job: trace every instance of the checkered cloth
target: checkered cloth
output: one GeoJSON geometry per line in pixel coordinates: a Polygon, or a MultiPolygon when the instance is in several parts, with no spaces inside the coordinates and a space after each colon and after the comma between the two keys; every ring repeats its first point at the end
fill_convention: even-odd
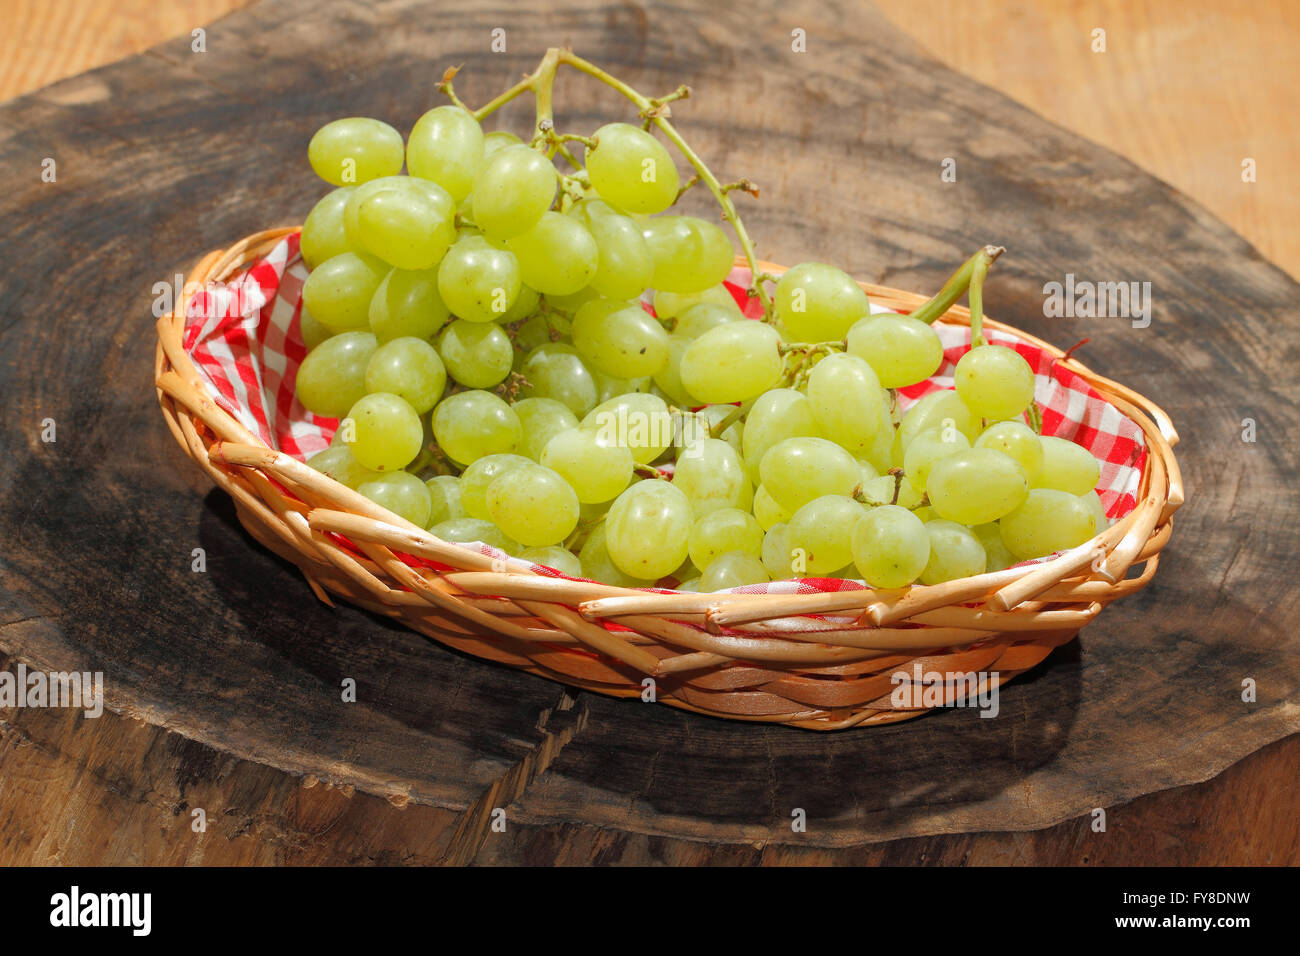
{"type": "MultiPolygon", "coordinates": [[[[297,369],[307,351],[300,332],[301,290],[307,271],[298,253],[298,234],[287,235],[269,254],[226,283],[210,283],[188,302],[184,344],[216,403],[272,448],[303,460],[328,446],[338,420],[314,415],[303,408],[293,392],[297,369]]],[[[1012,347],[1028,361],[1036,376],[1035,397],[1042,410],[1043,434],[1069,439],[1089,449],[1100,462],[1100,479],[1096,489],[1112,521],[1134,509],[1147,452],[1141,430],[1074,373],[1058,365],[1052,355],[1013,336],[989,330],[986,340],[1012,347]]],[[[953,387],[956,362],[969,347],[970,329],[940,322],[935,326],[945,349],[943,364],[929,380],[898,391],[904,409],[932,391],[953,387]]],[[[800,593],[862,589],[862,581],[808,578],[735,588],[737,593],[800,593]]],[[[754,317],[762,312],[757,301],[746,296],[750,270],[737,268],[726,283],[747,316],[754,317]]],[[[548,575],[556,572],[508,557],[485,545],[466,546],[548,575]]],[[[890,311],[873,303],[872,312],[890,311]]]]}

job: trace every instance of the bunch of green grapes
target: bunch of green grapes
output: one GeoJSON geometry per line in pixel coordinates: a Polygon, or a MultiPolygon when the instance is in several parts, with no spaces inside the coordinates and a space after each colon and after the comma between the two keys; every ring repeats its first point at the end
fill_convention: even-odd
{"type": "Polygon", "coordinates": [[[1097,494],[1099,464],[1085,448],[1031,428],[1035,381],[1028,364],[1012,349],[978,342],[956,365],[956,388],[932,392],[901,415],[896,390],[930,379],[944,361],[941,340],[924,317],[873,312],[862,287],[833,265],[804,262],[779,277],[761,319],[747,318],[726,279],[735,261],[731,240],[711,221],[674,212],[684,181],[661,138],[635,124],[611,122],[587,137],[484,132],[476,115],[456,102],[425,112],[406,137],[378,119],[344,118],[321,127],[307,147],[311,167],[333,188],[306,217],[299,244],[309,274],[302,292],[301,331],[309,351],[297,371],[296,396],[308,411],[339,423],[332,445],[307,462],[410,524],[452,542],[479,542],[566,574],[629,587],[665,583],[708,591],[801,576],[860,578],[880,590],[965,577],[1079,545],[1108,523],[1097,494]],[[582,141],[582,161],[562,144],[582,141]]]}

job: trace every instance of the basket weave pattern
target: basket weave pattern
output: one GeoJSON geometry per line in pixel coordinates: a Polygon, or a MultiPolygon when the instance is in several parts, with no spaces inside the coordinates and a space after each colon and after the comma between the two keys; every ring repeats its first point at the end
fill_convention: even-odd
{"type": "MultiPolygon", "coordinates": [[[[644,696],[650,678],[657,701],[704,714],[824,730],[891,722],[917,716],[935,702],[894,702],[896,673],[981,674],[981,693],[1038,664],[1055,647],[1067,642],[1109,602],[1142,589],[1153,577],[1184,491],[1172,448],[1178,437],[1167,415],[1147,399],[1094,373],[1050,344],[985,318],[986,327],[1010,332],[1049,351],[1142,429],[1148,449],[1136,508],[1085,544],[1046,562],[882,594],[866,589],[807,594],[655,593],[531,573],[435,537],[286,454],[271,449],[213,401],[183,346],[185,301],[157,323],[156,387],[165,420],[183,449],[234,499],[240,521],[259,542],[299,567],[318,598],[332,605],[330,594],[395,619],[453,648],[583,689],[620,697],[644,696]],[[800,617],[799,631],[781,625],[800,617]]],[[[189,277],[190,283],[222,282],[275,246],[292,228],[261,232],[203,258],[189,277]]],[[[862,283],[873,302],[907,312],[926,300],[912,293],[862,283]]],[[[942,687],[942,703],[949,706],[971,690],[959,677],[942,687]]],[[[940,321],[968,325],[969,312],[955,306],[940,321]]]]}

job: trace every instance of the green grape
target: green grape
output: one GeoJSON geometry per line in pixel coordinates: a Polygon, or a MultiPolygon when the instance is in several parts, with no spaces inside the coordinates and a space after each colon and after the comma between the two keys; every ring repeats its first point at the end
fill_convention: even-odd
{"type": "Polygon", "coordinates": [[[614,586],[633,588],[652,586],[654,581],[632,577],[621,570],[612,560],[609,553],[606,538],[606,525],[601,521],[593,530],[579,552],[579,557],[583,578],[614,586]]]}
{"type": "Polygon", "coordinates": [[[461,501],[460,482],[457,477],[449,475],[440,475],[428,479],[425,483],[431,499],[431,509],[428,527],[451,519],[468,517],[461,501]]]}
{"type": "Polygon", "coordinates": [[[824,577],[853,561],[853,539],[857,523],[865,517],[866,509],[851,498],[843,495],[831,494],[814,498],[801,506],[793,513],[786,530],[787,542],[796,568],[803,576],[824,577]]]}
{"type": "Polygon", "coordinates": [[[574,346],[589,365],[609,375],[622,378],[633,378],[650,375],[661,370],[668,361],[668,334],[657,320],[645,312],[639,304],[597,299],[584,304],[574,317],[572,332],[574,346]]]}
{"type": "Polygon", "coordinates": [[[315,173],[334,186],[355,185],[381,177],[397,174],[402,168],[404,148],[400,132],[376,119],[353,117],[333,121],[320,128],[312,137],[308,146],[308,159],[315,173]]]}
{"type": "Polygon", "coordinates": [[[355,251],[348,240],[344,224],[344,208],[356,187],[344,186],[333,190],[316,203],[304,221],[300,237],[300,253],[305,264],[310,269],[335,256],[346,252],[355,251]]]}
{"type": "Polygon", "coordinates": [[[446,385],[446,371],[437,352],[426,340],[412,337],[401,337],[379,346],[372,354],[365,373],[365,385],[367,392],[384,392],[396,394],[405,399],[419,415],[430,411],[441,397],[446,385]]]}
{"type": "Polygon", "coordinates": [[[424,429],[418,414],[404,398],[391,393],[375,392],[364,396],[351,407],[346,418],[340,425],[344,441],[360,464],[375,471],[395,471],[403,468],[416,458],[423,444],[424,429]]]}
{"type": "Polygon", "coordinates": [[[921,575],[922,583],[931,585],[984,573],[987,565],[987,557],[982,545],[971,530],[956,522],[939,518],[927,521],[924,526],[929,535],[930,547],[929,559],[921,575]]]}
{"type": "Polygon", "coordinates": [[[356,226],[355,233],[364,249],[396,267],[409,270],[430,269],[438,264],[456,237],[454,204],[450,196],[436,184],[426,183],[418,187],[376,189],[363,196],[359,195],[355,204],[356,226]]]}
{"type": "Polygon", "coordinates": [[[660,212],[676,202],[679,186],[678,172],[666,148],[648,132],[626,123],[612,123],[601,127],[595,132],[596,147],[588,150],[585,158],[587,171],[591,184],[608,204],[622,212],[646,214],[660,212]]]}
{"type": "Polygon", "coordinates": [[[711,592],[748,585],[766,583],[770,579],[765,567],[759,558],[750,553],[736,551],[720,555],[705,568],[696,585],[699,592],[704,593],[711,592]]]}
{"type": "Polygon", "coordinates": [[[1060,490],[1076,496],[1085,494],[1095,489],[1100,477],[1100,466],[1096,458],[1085,448],[1066,439],[1044,436],[1040,438],[1043,455],[1042,467],[1032,487],[1060,490]]]}
{"type": "Polygon", "coordinates": [[[902,588],[913,583],[927,567],[931,556],[929,534],[923,522],[908,509],[894,505],[884,505],[868,509],[864,517],[855,526],[851,542],[854,564],[868,586],[887,589],[902,588]]]}
{"type": "Polygon", "coordinates": [[[759,469],[761,483],[780,506],[791,514],[813,499],[827,495],[850,495],[861,482],[861,471],[855,459],[841,447],[825,439],[811,436],[801,436],[782,440],[768,449],[761,459],[759,469]]]}
{"type": "Polygon", "coordinates": [[[636,393],[641,394],[648,394],[653,386],[653,379],[649,377],[641,377],[629,379],[610,376],[594,368],[592,374],[597,386],[598,401],[602,404],[620,396],[636,393]]]}
{"type": "Polygon", "coordinates": [[[763,393],[754,403],[745,420],[742,449],[748,472],[753,480],[757,480],[762,456],[774,445],[788,438],[806,436],[825,438],[806,395],[792,388],[776,388],[763,393]]]}
{"type": "Polygon", "coordinates": [[[871,447],[882,424],[887,405],[877,376],[868,363],[854,355],[832,354],[818,362],[809,375],[806,391],[810,408],[825,436],[856,455],[864,453],[871,447]]]}
{"type": "Polygon", "coordinates": [[[733,320],[739,320],[744,318],[739,306],[729,290],[722,283],[701,291],[690,293],[679,293],[657,290],[652,298],[655,314],[661,319],[669,319],[679,317],[690,308],[698,304],[712,304],[728,309],[733,313],[733,320]]]}
{"type": "Polygon", "coordinates": [[[302,286],[302,302],[315,319],[336,333],[368,328],[370,303],[378,287],[391,268],[387,263],[369,254],[348,252],[333,257],[317,266],[308,276],[302,286]]]}
{"type": "Polygon", "coordinates": [[[899,451],[899,456],[895,464],[902,465],[902,455],[914,437],[923,431],[934,428],[954,427],[965,435],[968,440],[974,442],[980,431],[980,422],[964,404],[954,390],[948,389],[928,394],[919,400],[907,411],[897,431],[896,441],[899,451]]]}
{"type": "Polygon", "coordinates": [[[925,491],[931,469],[940,460],[961,451],[970,449],[970,443],[962,433],[954,428],[933,428],[920,433],[908,446],[904,456],[904,472],[913,487],[921,491],[925,491]]]}
{"type": "Polygon", "coordinates": [[[711,329],[730,322],[743,320],[743,316],[732,300],[732,308],[712,303],[698,303],[687,308],[677,317],[673,333],[692,341],[711,329]]]}
{"type": "Polygon", "coordinates": [[[726,279],[734,265],[735,255],[730,241],[720,227],[709,221],[689,216],[662,216],[646,221],[641,228],[653,262],[653,281],[656,288],[671,292],[684,293],[702,292],[726,279]]]}
{"type": "Polygon", "coordinates": [[[352,188],[344,205],[343,214],[344,233],[349,246],[356,251],[366,251],[361,237],[359,219],[359,208],[364,201],[382,192],[393,190],[415,192],[421,191],[419,187],[413,184],[423,182],[404,175],[391,175],[372,180],[352,188]]]}
{"type": "Polygon", "coordinates": [[[332,445],[308,459],[305,464],[354,490],[367,481],[381,476],[381,472],[375,472],[360,465],[345,444],[332,445]]]}
{"type": "Polygon", "coordinates": [[[823,263],[809,262],[792,267],[777,282],[773,302],[775,314],[793,340],[808,342],[842,341],[853,324],[870,313],[869,300],[860,286],[841,270],[823,263]]]}
{"type": "Polygon", "coordinates": [[[464,511],[468,516],[485,520],[490,517],[487,505],[487,492],[489,487],[496,478],[508,471],[530,463],[530,459],[516,454],[505,453],[486,455],[469,464],[461,474],[459,482],[459,500],[464,511]]]}
{"type": "Polygon", "coordinates": [[[779,350],[780,338],[775,329],[764,323],[751,320],[742,320],[713,328],[694,340],[683,354],[680,366],[680,376],[683,387],[692,395],[709,404],[741,402],[756,398],[781,380],[784,363],[779,350]]]}
{"type": "Polygon", "coordinates": [[[460,517],[446,520],[433,525],[427,530],[435,537],[447,542],[469,544],[475,542],[480,542],[508,554],[514,554],[521,549],[520,544],[511,539],[490,521],[468,517],[460,517]]]}
{"type": "Polygon", "coordinates": [[[668,341],[668,359],[663,368],[653,376],[653,383],[675,404],[686,409],[702,403],[687,391],[681,381],[681,361],[692,341],[676,335],[670,335],[668,341]]]}
{"type": "Polygon", "coordinates": [[[687,557],[689,536],[693,520],[691,503],[684,492],[673,483],[655,479],[637,482],[620,494],[610,508],[604,524],[608,554],[614,565],[626,574],[641,579],[657,580],[678,568],[687,557]]]}
{"type": "Polygon", "coordinates": [[[879,424],[870,445],[859,453],[858,457],[870,464],[875,471],[883,473],[893,466],[891,454],[896,433],[889,404],[881,410],[879,424]]]}
{"type": "Polygon", "coordinates": [[[555,399],[565,405],[576,415],[584,415],[597,404],[598,395],[594,379],[573,346],[558,342],[539,346],[527,354],[519,370],[526,383],[522,390],[526,396],[555,399]]]}
{"type": "Polygon", "coordinates": [[[522,437],[522,427],[517,416],[507,403],[492,393],[480,390],[453,393],[436,406],[432,420],[434,436],[439,447],[454,461],[462,465],[467,465],[488,454],[513,452],[522,437]]]}
{"type": "Polygon", "coordinates": [[[659,457],[671,444],[674,430],[672,416],[665,402],[653,394],[636,392],[619,395],[605,401],[595,407],[582,419],[581,428],[598,432],[610,443],[627,448],[637,464],[647,464],[659,457]]]}
{"type": "Polygon", "coordinates": [[[1034,374],[1027,361],[1011,348],[998,345],[982,345],[971,349],[957,363],[955,374],[956,392],[975,416],[991,420],[1010,419],[1020,415],[1034,399],[1034,374]]]}
{"type": "Polygon", "coordinates": [[[774,500],[765,487],[760,484],[754,492],[753,513],[763,530],[768,531],[777,524],[788,523],[791,513],[774,500]]]}
{"type": "Polygon", "coordinates": [[[583,572],[580,560],[577,556],[562,546],[553,545],[540,547],[526,548],[519,552],[519,557],[534,564],[550,568],[569,578],[583,578],[583,572]]]}
{"type": "Polygon", "coordinates": [[[1086,494],[1079,496],[1094,514],[1096,518],[1096,527],[1098,531],[1103,530],[1109,526],[1110,522],[1109,518],[1106,513],[1105,507],[1098,494],[1095,491],[1091,491],[1086,494]]]}
{"type": "Polygon", "coordinates": [[[431,413],[424,413],[420,418],[422,433],[420,450],[415,459],[406,466],[406,470],[418,476],[423,477],[425,472],[437,469],[441,464],[436,457],[436,445],[433,435],[431,421],[431,413]]]}
{"type": "Polygon", "coordinates": [[[889,388],[905,387],[923,381],[935,373],[942,363],[944,350],[940,338],[931,325],[909,316],[893,314],[877,314],[857,321],[849,329],[847,335],[847,352],[869,362],[883,386],[889,388]]]}
{"type": "Polygon", "coordinates": [[[484,155],[485,159],[505,146],[511,145],[522,144],[522,140],[516,135],[508,131],[494,131],[483,135],[484,155]]]}
{"type": "Polygon", "coordinates": [[[369,304],[368,311],[369,327],[381,343],[406,336],[428,340],[445,324],[450,314],[437,289],[437,269],[413,271],[392,269],[379,284],[369,304]]]}
{"type": "Polygon", "coordinates": [[[517,324],[514,329],[514,347],[521,356],[527,355],[532,349],[557,341],[563,336],[554,328],[551,320],[556,316],[544,312],[540,312],[530,316],[517,324]]]}
{"type": "Polygon", "coordinates": [[[438,350],[452,377],[458,382],[470,388],[482,389],[491,388],[504,380],[511,370],[514,359],[514,348],[506,332],[497,323],[479,323],[457,319],[446,326],[438,337],[438,350]]]}
{"type": "Polygon", "coordinates": [[[678,455],[672,483],[686,495],[696,516],[702,516],[716,509],[742,507],[752,500],[752,488],[740,456],[727,441],[715,438],[706,438],[693,443],[678,455]]]}
{"type": "Polygon", "coordinates": [[[365,379],[368,363],[377,347],[375,336],[368,332],[346,332],[327,339],[305,357],[299,366],[294,390],[301,404],[314,414],[330,418],[342,417],[366,392],[365,379]]]}
{"type": "Polygon", "coordinates": [[[578,427],[578,419],[569,407],[558,401],[546,398],[525,398],[511,406],[520,421],[523,432],[523,437],[517,448],[518,453],[539,462],[543,452],[550,440],[561,433],[578,427]]]}
{"type": "Polygon", "coordinates": [[[420,528],[424,528],[428,525],[431,509],[430,491],[419,478],[405,470],[381,474],[363,483],[356,489],[360,494],[420,528]]]}
{"type": "Polygon", "coordinates": [[[575,428],[555,434],[546,445],[540,456],[540,463],[556,472],[572,486],[581,504],[594,504],[610,501],[619,495],[628,485],[632,478],[634,465],[632,452],[626,447],[610,440],[599,431],[582,428],[575,428]]]}
{"type": "Polygon", "coordinates": [[[601,298],[592,286],[588,286],[569,296],[546,296],[546,302],[553,310],[568,316],[573,316],[585,303],[601,298]]]}
{"type": "Polygon", "coordinates": [[[526,284],[521,284],[520,291],[514,302],[506,312],[499,320],[502,324],[506,324],[530,317],[537,312],[540,304],[540,293],[526,284]]]}
{"type": "Polygon", "coordinates": [[[931,507],[940,517],[968,525],[984,524],[998,519],[1019,507],[1027,497],[1029,486],[1021,465],[1007,455],[989,448],[972,448],[947,456],[933,465],[926,487],[931,507]]]}
{"type": "Polygon", "coordinates": [[[406,149],[406,162],[411,175],[438,183],[458,204],[470,193],[475,177],[484,164],[485,138],[477,121],[467,110],[455,105],[443,105],[430,110],[419,118],[410,132],[406,149]]]}
{"type": "Polygon", "coordinates": [[[499,474],[487,489],[487,507],[491,519],[502,531],[521,544],[530,547],[555,545],[564,541],[575,529],[579,516],[579,503],[573,488],[553,470],[525,459],[523,463],[508,469],[499,474]]]}
{"type": "Polygon", "coordinates": [[[688,541],[689,558],[696,567],[705,568],[719,556],[732,552],[741,552],[757,557],[761,554],[764,530],[755,516],[736,508],[720,508],[709,512],[698,518],[692,527],[688,541]]]}
{"type": "Polygon", "coordinates": [[[768,529],[764,537],[761,552],[761,561],[773,580],[785,580],[793,575],[791,555],[788,540],[788,524],[778,523],[768,529]]]}
{"type": "Polygon", "coordinates": [[[1023,504],[1000,520],[1000,533],[1005,546],[1017,559],[1024,560],[1044,556],[1079,546],[1092,538],[1098,531],[1096,512],[1080,497],[1057,489],[1035,488],[1030,490],[1023,504]]]}
{"type": "Polygon", "coordinates": [[[518,260],[523,282],[543,294],[570,295],[586,287],[596,274],[599,255],[596,239],[578,219],[548,210],[527,230],[506,241],[507,246],[518,260]]]}
{"type": "Polygon", "coordinates": [[[524,145],[499,148],[486,162],[474,183],[472,195],[473,222],[488,236],[503,240],[519,235],[533,227],[551,206],[556,192],[558,174],[550,160],[541,152],[524,145]]]}
{"type": "Polygon", "coordinates": [[[1012,458],[1020,464],[1028,480],[1033,483],[1041,472],[1044,460],[1043,447],[1038,436],[1028,425],[1018,421],[1003,421],[992,424],[980,434],[973,444],[977,448],[989,448],[1000,452],[1012,458]]]}
{"type": "Polygon", "coordinates": [[[990,572],[1002,570],[1015,564],[1017,560],[1006,547],[1002,540],[998,521],[975,526],[970,529],[984,548],[986,555],[986,571],[990,572]]]}
{"type": "Polygon", "coordinates": [[[482,237],[470,235],[458,240],[445,255],[438,270],[438,291],[453,315],[470,322],[486,322],[503,319],[520,293],[521,281],[519,265],[514,254],[482,237]]]}
{"type": "Polygon", "coordinates": [[[651,284],[654,262],[639,226],[635,221],[614,211],[608,204],[599,199],[584,199],[570,208],[565,214],[585,226],[594,240],[598,250],[596,270],[590,281],[591,287],[603,297],[616,300],[629,300],[637,298],[651,284]]]}
{"type": "Polygon", "coordinates": [[[306,348],[310,352],[333,335],[332,331],[318,321],[304,308],[299,309],[299,332],[306,348]]]}

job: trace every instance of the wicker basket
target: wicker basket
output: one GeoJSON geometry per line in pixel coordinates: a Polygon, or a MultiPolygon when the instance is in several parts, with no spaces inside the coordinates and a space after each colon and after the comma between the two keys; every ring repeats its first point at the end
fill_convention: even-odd
{"type": "MultiPolygon", "coordinates": [[[[987,319],[987,326],[1008,331],[1049,351],[1143,429],[1148,449],[1136,508],[1087,543],[1048,562],[888,593],[859,590],[795,595],[654,593],[504,569],[489,557],[438,539],[295,459],[271,449],[212,401],[183,346],[184,302],[157,323],[156,386],[164,417],[182,447],[234,500],[242,523],[259,542],[300,567],[317,597],[331,605],[330,594],[391,617],[458,650],[605,695],[640,698],[651,684],[658,702],[714,716],[824,730],[905,720],[928,709],[915,699],[895,706],[891,674],[914,671],[981,675],[981,693],[1038,664],[1053,648],[1067,642],[1109,602],[1139,590],[1151,580],[1171,531],[1171,515],[1183,501],[1181,478],[1171,448],[1178,438],[1167,416],[1149,400],[1100,376],[1045,342],[987,319]],[[815,618],[797,633],[770,622],[805,615],[832,615],[852,625],[815,618]],[[447,569],[429,569],[411,555],[447,569]],[[1139,575],[1126,577],[1131,567],[1144,564],[1139,575]]],[[[202,259],[189,278],[193,282],[222,281],[268,251],[294,228],[261,232],[202,259]]],[[[925,301],[917,294],[863,284],[873,301],[906,312],[925,301]]],[[[954,681],[943,688],[943,704],[949,704],[970,685],[954,681]]],[[[939,321],[968,324],[969,312],[955,306],[939,321]]]]}

